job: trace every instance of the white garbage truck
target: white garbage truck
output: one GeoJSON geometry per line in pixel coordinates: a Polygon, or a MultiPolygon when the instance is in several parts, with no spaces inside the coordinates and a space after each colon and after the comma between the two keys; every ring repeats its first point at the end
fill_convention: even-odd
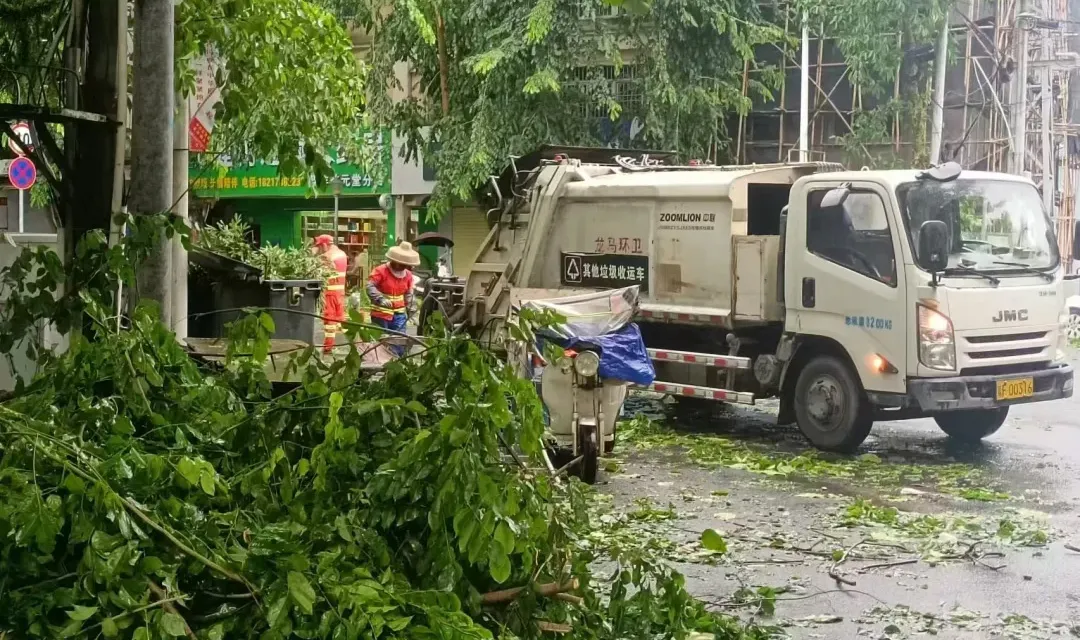
{"type": "Polygon", "coordinates": [[[498,340],[499,324],[519,301],[638,286],[637,321],[655,368],[654,391],[682,398],[750,404],[764,398],[779,397],[779,423],[795,423],[812,444],[823,450],[852,451],[867,437],[875,421],[930,417],[952,438],[976,441],[1000,429],[1012,405],[1066,398],[1073,393],[1073,371],[1066,360],[1067,311],[1058,243],[1035,184],[1021,176],[964,170],[952,163],[925,170],[849,171],[828,162],[743,166],[677,166],[647,153],[549,148],[515,162],[490,188],[495,205],[488,217],[491,228],[463,285],[463,306],[448,313],[475,332],[498,340]]]}

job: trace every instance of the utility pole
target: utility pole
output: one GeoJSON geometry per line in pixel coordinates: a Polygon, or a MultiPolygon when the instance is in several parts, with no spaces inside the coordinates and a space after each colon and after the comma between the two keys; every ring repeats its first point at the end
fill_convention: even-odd
{"type": "Polygon", "coordinates": [[[934,91],[934,97],[932,105],[931,134],[929,160],[931,165],[939,164],[943,139],[943,127],[946,80],[947,51],[949,42],[950,28],[949,13],[946,13],[940,35],[936,53],[934,91]]]}
{"type": "Polygon", "coordinates": [[[801,50],[800,83],[800,113],[799,152],[800,162],[809,162],[809,83],[810,79],[809,68],[809,36],[808,13],[804,12],[803,17],[801,50]]]}
{"type": "MultiPolygon", "coordinates": [[[[135,0],[135,37],[134,42],[131,177],[129,208],[134,215],[154,215],[170,211],[173,206],[173,116],[176,103],[174,95],[174,0],[135,0]]],[[[139,296],[158,302],[162,321],[169,326],[173,326],[172,305],[170,300],[172,251],[168,241],[163,241],[138,270],[139,296]]]]}
{"type": "MultiPolygon", "coordinates": [[[[1055,206],[1055,167],[1053,163],[1052,129],[1053,119],[1052,105],[1053,99],[1051,84],[1051,59],[1052,55],[1049,29],[1043,28],[1042,33],[1042,67],[1040,92],[1041,108],[1042,181],[1042,192],[1045,210],[1052,220],[1056,221],[1057,217],[1055,206]]],[[[1044,8],[1049,4],[1044,1],[1044,8]]],[[[1044,12],[1044,16],[1049,15],[1044,12]]]]}
{"type": "MultiPolygon", "coordinates": [[[[189,174],[189,127],[190,117],[188,99],[177,92],[177,110],[174,127],[174,140],[172,189],[175,200],[174,214],[185,222],[189,223],[189,200],[188,196],[189,174]]],[[[172,240],[171,289],[168,293],[171,299],[172,319],[172,328],[179,340],[187,339],[188,311],[188,254],[178,237],[172,240]]]]}
{"type": "Polygon", "coordinates": [[[1014,138],[1011,153],[1011,167],[1014,174],[1024,174],[1026,167],[1027,124],[1028,96],[1028,64],[1029,52],[1030,16],[1027,12],[1027,0],[1020,0],[1016,17],[1017,49],[1017,67],[1014,86],[1017,87],[1014,102],[1015,106],[1013,116],[1013,134],[1014,138]]]}

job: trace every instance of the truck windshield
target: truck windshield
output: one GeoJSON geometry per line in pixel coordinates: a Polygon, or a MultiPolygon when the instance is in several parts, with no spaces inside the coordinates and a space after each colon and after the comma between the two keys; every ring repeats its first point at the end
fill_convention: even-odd
{"type": "MultiPolygon", "coordinates": [[[[1059,264],[1059,256],[1056,241],[1043,209],[1039,193],[1032,185],[1003,180],[961,178],[951,182],[921,180],[902,184],[897,189],[898,199],[913,250],[917,255],[919,230],[924,221],[939,220],[947,223],[950,239],[949,270],[1017,272],[1053,269],[1059,264]]],[[[922,262],[916,254],[916,262],[922,262]]]]}

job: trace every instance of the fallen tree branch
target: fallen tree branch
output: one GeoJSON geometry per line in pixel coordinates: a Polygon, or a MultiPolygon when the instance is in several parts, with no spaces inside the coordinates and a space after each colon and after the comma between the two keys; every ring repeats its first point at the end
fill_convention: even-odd
{"type": "Polygon", "coordinates": [[[838,583],[850,586],[856,586],[856,581],[844,577],[837,573],[837,568],[848,559],[848,555],[867,540],[863,539],[843,551],[841,557],[835,560],[828,572],[829,577],[838,583]]]}
{"type": "Polygon", "coordinates": [[[899,566],[909,565],[918,563],[920,559],[913,559],[902,560],[875,564],[860,567],[861,570],[867,570],[881,568],[891,568],[899,566]]]}
{"type": "Polygon", "coordinates": [[[164,589],[151,580],[146,580],[152,593],[161,600],[163,609],[167,612],[177,616],[184,623],[185,634],[189,640],[199,640],[186,621],[169,598],[164,589]]]}
{"type": "MultiPolygon", "coordinates": [[[[579,581],[575,578],[566,583],[547,583],[533,586],[533,590],[537,595],[545,597],[552,597],[556,595],[574,591],[579,587],[579,581]]],[[[509,602],[514,600],[529,587],[515,587],[513,588],[491,592],[483,594],[481,598],[482,604],[497,604],[509,602]]]]}
{"type": "Polygon", "coordinates": [[[1068,543],[1064,543],[1064,548],[1070,551],[1080,553],[1080,548],[1068,543]]]}
{"type": "Polygon", "coordinates": [[[584,460],[584,456],[578,456],[569,462],[565,465],[554,472],[553,477],[558,478],[567,473],[570,469],[579,464],[584,460]]]}
{"type": "Polygon", "coordinates": [[[573,630],[571,625],[567,624],[550,622],[551,621],[537,621],[537,626],[540,631],[558,634],[567,634],[572,633],[573,630]]]}
{"type": "Polygon", "coordinates": [[[580,606],[584,603],[584,599],[582,597],[574,595],[567,593],[557,593],[553,595],[554,599],[572,604],[576,606],[580,606]]]}

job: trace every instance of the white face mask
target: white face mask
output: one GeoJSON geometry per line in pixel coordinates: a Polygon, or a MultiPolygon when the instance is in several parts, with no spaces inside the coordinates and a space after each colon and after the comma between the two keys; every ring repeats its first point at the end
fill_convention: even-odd
{"type": "Polygon", "coordinates": [[[397,278],[404,278],[407,273],[407,270],[400,270],[390,269],[392,274],[397,278]]]}

